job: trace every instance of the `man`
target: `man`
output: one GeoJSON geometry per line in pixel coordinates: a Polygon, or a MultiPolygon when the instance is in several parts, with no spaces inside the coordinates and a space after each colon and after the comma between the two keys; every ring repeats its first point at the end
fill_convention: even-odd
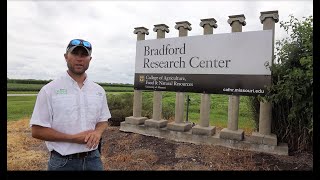
{"type": "Polygon", "coordinates": [[[63,76],[49,83],[42,88],[38,94],[33,113],[30,121],[30,125],[32,129],[32,137],[43,140],[45,140],[47,147],[50,152],[50,157],[48,163],[48,170],[104,170],[99,151],[97,148],[101,139],[102,134],[107,126],[107,122],[111,115],[107,103],[105,91],[102,87],[90,80],[85,72],[88,68],[91,60],[92,45],[87,41],[80,39],[73,39],[68,45],[64,55],[68,69],[63,76]]]}

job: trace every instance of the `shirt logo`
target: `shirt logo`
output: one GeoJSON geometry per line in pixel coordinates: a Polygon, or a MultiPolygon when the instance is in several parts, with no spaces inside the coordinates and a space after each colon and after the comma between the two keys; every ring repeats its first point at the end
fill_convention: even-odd
{"type": "Polygon", "coordinates": [[[56,94],[67,94],[67,89],[58,89],[57,91],[56,89],[56,94]]]}

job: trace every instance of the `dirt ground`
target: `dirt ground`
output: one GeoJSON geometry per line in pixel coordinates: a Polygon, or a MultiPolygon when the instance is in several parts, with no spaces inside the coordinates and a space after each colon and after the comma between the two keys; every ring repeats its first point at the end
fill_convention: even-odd
{"type": "MultiPolygon", "coordinates": [[[[153,137],[145,136],[133,133],[127,133],[119,131],[119,126],[109,126],[103,135],[102,146],[102,159],[106,171],[123,170],[140,170],[144,171],[181,170],[228,171],[313,171],[313,154],[305,152],[288,156],[276,155],[248,151],[236,150],[218,146],[206,145],[199,145],[188,143],[177,142],[170,140],[153,137]]],[[[47,170],[48,152],[44,142],[31,137],[28,118],[17,121],[8,123],[7,128],[7,170],[47,170]]]]}

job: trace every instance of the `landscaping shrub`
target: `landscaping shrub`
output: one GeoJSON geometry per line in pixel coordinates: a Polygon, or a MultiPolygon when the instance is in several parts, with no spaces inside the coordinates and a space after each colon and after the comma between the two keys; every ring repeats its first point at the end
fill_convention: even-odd
{"type": "MultiPolygon", "coordinates": [[[[272,85],[268,88],[268,92],[264,98],[258,97],[260,98],[272,102],[272,132],[277,135],[279,142],[284,142],[288,143],[290,153],[291,152],[296,151],[313,150],[313,16],[304,17],[302,21],[290,15],[290,20],[287,22],[280,22],[280,27],[285,29],[286,33],[290,33],[290,37],[281,40],[276,42],[277,49],[276,58],[271,68],[272,76],[272,85]]],[[[256,108],[256,113],[258,113],[257,108],[256,99],[252,98],[251,105],[256,108]]]]}

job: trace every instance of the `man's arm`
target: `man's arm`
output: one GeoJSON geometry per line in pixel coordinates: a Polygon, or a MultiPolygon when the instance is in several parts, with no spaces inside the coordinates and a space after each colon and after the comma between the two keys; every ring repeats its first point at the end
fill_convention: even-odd
{"type": "Polygon", "coordinates": [[[94,131],[86,135],[85,140],[85,141],[87,144],[87,146],[89,149],[94,148],[99,145],[99,142],[103,133],[107,127],[108,126],[107,121],[105,121],[97,123],[94,131]]]}
{"type": "Polygon", "coordinates": [[[49,141],[69,142],[72,143],[85,144],[85,137],[90,133],[94,131],[92,130],[85,131],[77,134],[72,135],[59,132],[51,128],[39,126],[37,125],[32,125],[32,137],[35,138],[42,140],[49,141]]]}
{"type": "Polygon", "coordinates": [[[96,131],[97,131],[102,135],[105,130],[106,129],[108,125],[107,121],[103,121],[105,122],[100,122],[96,124],[95,132],[96,131]]]}

